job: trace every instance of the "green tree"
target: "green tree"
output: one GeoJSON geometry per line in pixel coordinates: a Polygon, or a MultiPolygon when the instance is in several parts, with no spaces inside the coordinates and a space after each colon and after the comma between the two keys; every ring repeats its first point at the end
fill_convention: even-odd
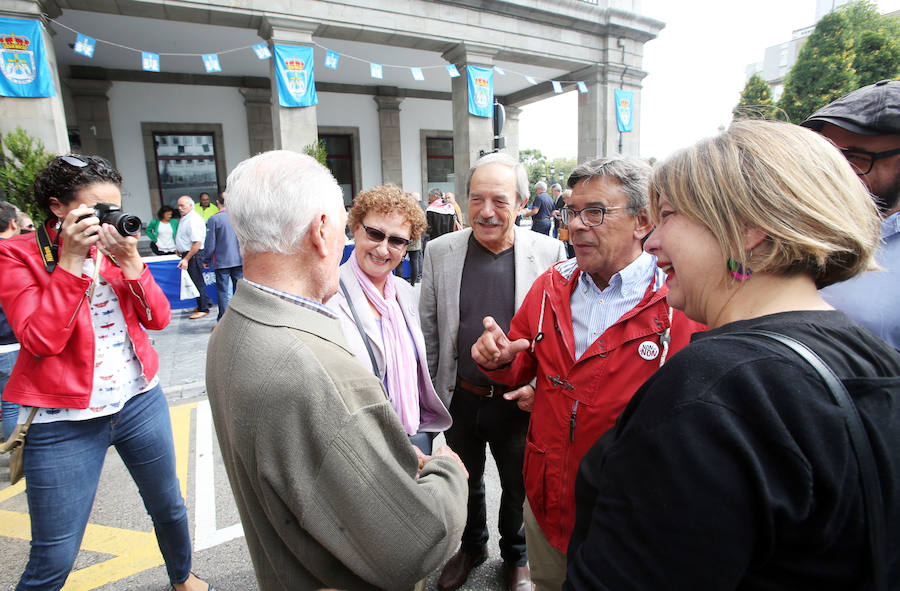
{"type": "Polygon", "coordinates": [[[869,85],[884,79],[892,79],[900,76],[900,44],[883,32],[875,31],[866,31],[861,35],[856,51],[853,65],[857,75],[857,86],[860,87],[869,85]]]}
{"type": "Polygon", "coordinates": [[[819,108],[848,93],[857,88],[855,73],[853,69],[854,54],[853,50],[854,42],[850,32],[850,21],[843,11],[835,11],[824,16],[818,23],[799,53],[797,60],[786,78],[784,91],[778,106],[784,110],[791,122],[799,123],[819,108]]]}
{"type": "Polygon", "coordinates": [[[327,162],[327,149],[324,140],[319,139],[315,142],[304,146],[303,151],[304,154],[311,156],[317,160],[321,164],[326,167],[328,167],[327,162]]]}
{"type": "Polygon", "coordinates": [[[5,199],[29,215],[35,223],[42,221],[45,216],[34,201],[33,184],[37,173],[44,168],[54,155],[46,152],[42,142],[29,136],[24,129],[18,128],[0,139],[0,153],[3,161],[0,165],[0,191],[5,199]]]}
{"type": "Polygon", "coordinates": [[[733,119],[769,119],[773,118],[773,112],[775,107],[769,86],[759,74],[755,73],[748,80],[741,94],[739,102],[733,110],[733,119]]]}

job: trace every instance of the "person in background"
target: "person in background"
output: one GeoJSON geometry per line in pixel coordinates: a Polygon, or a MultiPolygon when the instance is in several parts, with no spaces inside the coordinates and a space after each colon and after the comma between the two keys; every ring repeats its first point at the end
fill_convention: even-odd
{"type": "MultiPolygon", "coordinates": [[[[18,405],[5,400],[2,393],[10,376],[20,348],[19,343],[9,324],[5,314],[0,307],[0,402],[0,421],[2,421],[2,440],[8,439],[15,427],[18,416],[18,405]]],[[[21,234],[18,221],[20,212],[16,207],[5,201],[0,201],[0,241],[21,234]]]]}
{"type": "Polygon", "coordinates": [[[325,303],[338,314],[346,340],[353,355],[383,382],[392,406],[403,424],[410,439],[425,455],[431,455],[433,436],[451,426],[450,414],[435,392],[428,372],[425,346],[417,311],[418,299],[414,289],[394,277],[390,272],[399,264],[410,241],[420,237],[425,229],[425,218],[418,204],[399,187],[384,184],[356,196],[348,219],[355,241],[355,248],[349,259],[341,267],[341,289],[325,303]]]}
{"type": "Polygon", "coordinates": [[[209,194],[204,192],[199,195],[199,201],[196,205],[195,209],[204,222],[208,221],[212,216],[216,214],[219,210],[217,206],[211,202],[211,198],[209,194]]]}
{"type": "Polygon", "coordinates": [[[62,588],[72,568],[87,524],[109,446],[114,446],[135,482],[150,516],[171,584],[176,591],[210,591],[211,587],[191,573],[191,544],[187,512],[176,473],[175,454],[169,408],[157,375],[159,361],[146,330],[163,330],[170,320],[170,305],[137,251],[137,236],[121,236],[113,226],[100,223],[92,208],[99,202],[121,205],[121,174],[100,157],[69,154],[51,159],[34,181],[35,201],[48,217],[34,236],[21,235],[0,241],[0,304],[21,343],[21,352],[2,395],[20,406],[19,424],[33,416],[24,452],[24,470],[31,527],[30,557],[16,589],[54,591],[62,588]]]}
{"type": "Polygon", "coordinates": [[[174,217],[175,209],[168,205],[164,205],[158,210],[156,218],[150,221],[145,232],[150,240],[150,247],[152,252],[158,256],[175,254],[176,250],[175,245],[175,237],[177,234],[178,220],[174,217]]]}
{"type": "Polygon", "coordinates": [[[435,187],[428,192],[429,204],[426,210],[427,229],[426,232],[427,240],[431,241],[447,233],[453,232],[455,228],[456,215],[456,211],[453,206],[445,201],[443,191],[439,188],[435,187]]]}
{"type": "Polygon", "coordinates": [[[572,189],[566,189],[560,196],[556,203],[559,207],[559,211],[554,210],[553,214],[557,228],[557,238],[564,243],[568,258],[575,257],[575,249],[571,242],[571,238],[570,231],[566,223],[562,218],[561,210],[572,196],[572,189]]]}
{"type": "Polygon", "coordinates": [[[465,468],[449,447],[441,446],[431,456],[417,455],[402,423],[387,398],[381,381],[351,355],[336,314],[322,303],[338,291],[346,222],[342,191],[329,171],[309,156],[287,151],[270,151],[241,162],[227,178],[229,215],[242,249],[244,274],[227,313],[212,334],[207,352],[207,388],[220,449],[241,519],[260,591],[287,591],[324,588],[409,590],[455,551],[465,519],[465,468]]]}
{"type": "Polygon", "coordinates": [[[565,258],[561,242],[514,226],[515,215],[528,200],[528,179],[523,165],[505,152],[487,154],[473,164],[466,177],[470,227],[429,242],[426,251],[420,302],[420,313],[430,375],[439,396],[449,408],[454,425],[446,432],[447,441],[460,455],[470,473],[467,522],[459,551],[446,563],[437,582],[440,590],[456,589],[465,583],[472,569],[486,560],[488,538],[486,492],[483,478],[488,444],[500,475],[501,493],[498,524],[505,590],[531,591],[522,513],[525,496],[522,473],[529,414],[501,395],[511,389],[486,377],[471,358],[471,348],[483,330],[482,319],[490,314],[505,331],[535,279],[552,264],[565,258]]]}
{"type": "Polygon", "coordinates": [[[872,589],[875,554],[881,554],[886,570],[884,589],[900,589],[900,545],[895,543],[900,522],[900,363],[898,351],[825,302],[817,289],[854,277],[872,267],[880,236],[878,211],[853,169],[834,146],[814,132],[788,123],[753,120],[733,123],[727,131],[686,148],[655,167],[650,188],[652,215],[657,227],[644,245],[668,277],[668,302],[711,330],[698,334],[639,389],[611,431],[590,450],[581,463],[576,489],[576,523],[569,545],[566,591],[606,589],[764,589],[772,591],[806,589],[872,589]],[[862,419],[861,434],[871,450],[855,449],[844,409],[834,401],[822,376],[795,351],[756,330],[794,338],[816,353],[843,385],[862,419]],[[881,501],[872,504],[861,483],[866,457],[873,463],[881,501]],[[870,548],[869,516],[884,527],[883,547],[870,548]]]}
{"type": "Polygon", "coordinates": [[[454,192],[446,192],[444,195],[446,203],[450,204],[454,207],[456,219],[454,229],[457,230],[464,228],[463,221],[462,212],[460,207],[456,200],[454,192]]]}
{"type": "Polygon", "coordinates": [[[550,233],[551,219],[554,207],[554,202],[546,192],[547,186],[544,181],[540,181],[534,185],[536,194],[530,208],[526,208],[521,212],[524,216],[532,218],[532,231],[547,235],[550,233]]]}
{"type": "Polygon", "coordinates": [[[33,221],[31,217],[26,213],[22,211],[18,211],[17,220],[19,227],[19,232],[23,234],[29,233],[35,231],[35,226],[33,221]]]}
{"type": "Polygon", "coordinates": [[[187,271],[199,294],[197,298],[198,307],[188,318],[192,320],[203,318],[209,314],[209,299],[206,292],[205,282],[203,278],[202,257],[199,253],[204,246],[206,235],[206,226],[202,217],[195,211],[193,201],[186,195],[178,199],[177,204],[181,219],[178,226],[175,240],[176,252],[181,258],[178,264],[178,268],[187,271]]]}
{"type": "Polygon", "coordinates": [[[218,311],[217,320],[221,320],[236,289],[238,281],[243,277],[241,256],[238,241],[230,221],[225,204],[225,195],[221,194],[217,199],[218,213],[212,216],[206,224],[206,235],[204,247],[201,251],[204,265],[213,269],[215,273],[218,302],[218,311]]]}
{"type": "Polygon", "coordinates": [[[802,125],[817,131],[830,140],[840,149],[869,191],[882,217],[881,233],[882,241],[877,258],[881,270],[876,273],[867,273],[847,281],[829,286],[822,290],[822,298],[895,347],[900,348],[900,301],[897,296],[900,289],[900,80],[890,81],[885,80],[857,90],[814,112],[802,125]]]}

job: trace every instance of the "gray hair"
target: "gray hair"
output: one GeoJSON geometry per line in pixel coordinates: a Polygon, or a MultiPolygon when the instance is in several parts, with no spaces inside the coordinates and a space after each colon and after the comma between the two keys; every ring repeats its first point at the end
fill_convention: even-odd
{"type": "Polygon", "coordinates": [[[516,191],[519,204],[530,197],[529,183],[526,169],[520,162],[507,153],[503,152],[492,152],[480,158],[472,165],[468,171],[466,181],[466,192],[467,198],[470,191],[471,180],[474,173],[477,169],[485,165],[493,163],[500,163],[513,168],[516,176],[516,191]]]}
{"type": "Polygon", "coordinates": [[[560,184],[558,183],[554,183],[550,188],[551,192],[552,190],[556,190],[562,192],[562,188],[560,184]]]}
{"type": "Polygon", "coordinates": [[[642,210],[648,207],[649,201],[649,180],[652,169],[648,163],[637,158],[618,156],[612,156],[593,160],[580,164],[570,175],[567,182],[568,188],[574,188],[580,182],[599,177],[609,177],[618,180],[628,200],[628,209],[631,215],[636,215],[642,210]]]}
{"type": "MultiPolygon", "coordinates": [[[[428,193],[429,198],[435,197],[436,198],[442,198],[444,195],[443,191],[439,187],[435,187],[431,189],[430,189],[428,193]]],[[[429,199],[432,200],[434,199],[429,199]]]]}
{"type": "Polygon", "coordinates": [[[304,235],[314,217],[323,211],[339,223],[343,218],[343,194],[332,174],[312,157],[287,150],[277,150],[259,154],[238,164],[227,178],[228,212],[243,254],[268,252],[290,254],[298,252],[304,235]]]}
{"type": "Polygon", "coordinates": [[[546,192],[547,188],[547,184],[543,181],[538,181],[535,185],[535,189],[539,191],[540,192],[546,192]]]}

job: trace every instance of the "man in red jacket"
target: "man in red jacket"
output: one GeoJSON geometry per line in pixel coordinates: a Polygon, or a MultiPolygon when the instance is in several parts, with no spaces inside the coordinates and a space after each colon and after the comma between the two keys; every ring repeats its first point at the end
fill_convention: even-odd
{"type": "Polygon", "coordinates": [[[511,323],[508,337],[490,316],[484,319],[485,331],[472,348],[472,357],[495,381],[514,386],[534,379],[530,385],[504,395],[532,411],[524,463],[524,477],[527,496],[524,517],[532,579],[537,590],[561,589],[566,573],[566,549],[575,519],[574,486],[579,461],[597,439],[609,429],[639,386],[673,353],[688,343],[691,334],[703,327],[670,308],[666,301],[665,275],[657,266],[655,257],[642,251],[642,239],[652,230],[647,210],[650,166],[640,160],[617,157],[593,160],[578,166],[567,181],[573,195],[561,212],[577,257],[555,265],[537,279],[511,323]]]}

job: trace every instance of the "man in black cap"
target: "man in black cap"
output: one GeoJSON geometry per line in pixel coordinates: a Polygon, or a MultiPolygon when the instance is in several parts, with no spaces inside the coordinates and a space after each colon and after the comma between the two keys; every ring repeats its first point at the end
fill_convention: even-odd
{"type": "Polygon", "coordinates": [[[878,263],[884,270],[862,275],[848,281],[830,286],[822,290],[823,297],[833,306],[845,312],[860,324],[877,334],[895,347],[900,348],[900,244],[900,142],[900,81],[883,81],[861,88],[816,111],[802,125],[817,131],[832,141],[843,153],[867,187],[882,214],[882,238],[884,242],[878,256],[878,263]]]}

